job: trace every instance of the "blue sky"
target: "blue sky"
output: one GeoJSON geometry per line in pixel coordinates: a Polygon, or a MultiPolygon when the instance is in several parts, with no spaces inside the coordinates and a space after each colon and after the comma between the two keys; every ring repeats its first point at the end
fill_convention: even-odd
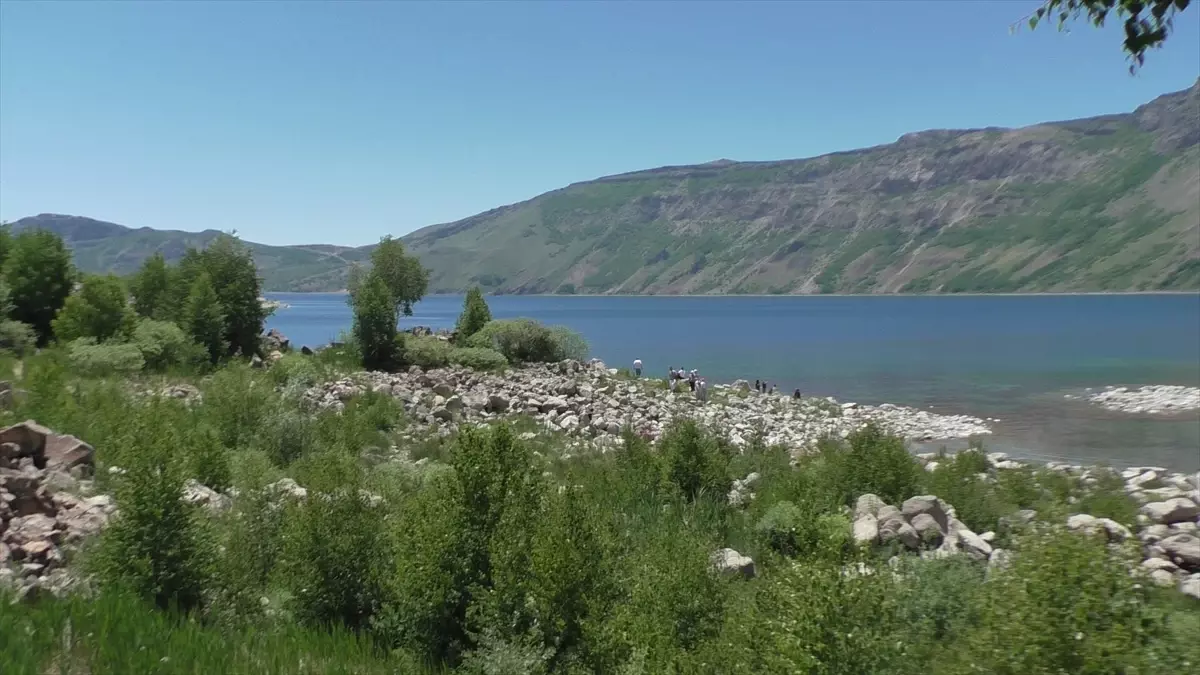
{"type": "Polygon", "coordinates": [[[969,2],[536,2],[259,2],[0,2],[0,219],[11,220],[43,211],[84,215],[138,227],[237,230],[244,239],[275,244],[320,242],[359,245],[529,198],[572,182],[666,164],[803,157],[893,141],[903,133],[930,128],[1010,126],[1129,110],[1160,94],[1188,87],[1200,74],[1200,7],[1181,14],[1171,41],[1132,78],[1120,46],[1120,26],[1097,30],[1083,23],[1066,35],[1050,26],[1010,35],[1009,25],[1038,6],[1037,1],[969,2]]]}

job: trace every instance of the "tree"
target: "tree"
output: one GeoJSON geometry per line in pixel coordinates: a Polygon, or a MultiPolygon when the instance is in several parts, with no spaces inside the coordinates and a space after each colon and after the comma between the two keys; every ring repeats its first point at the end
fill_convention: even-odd
{"type": "Polygon", "coordinates": [[[386,235],[372,252],[371,257],[372,269],[378,272],[393,300],[397,315],[411,316],[413,304],[419,301],[427,291],[428,281],[428,273],[416,257],[407,254],[402,241],[386,235]]]}
{"type": "Polygon", "coordinates": [[[133,296],[133,305],[138,315],[149,319],[164,320],[170,316],[171,308],[169,302],[171,290],[170,271],[162,254],[157,252],[144,261],[140,268],[130,281],[130,289],[133,296]]]}
{"type": "Polygon", "coordinates": [[[125,289],[120,279],[113,274],[87,276],[77,291],[69,296],[52,324],[54,335],[61,343],[83,338],[93,338],[100,343],[126,337],[131,333],[135,323],[135,317],[128,303],[125,289]]]}
{"type": "Polygon", "coordinates": [[[456,324],[456,339],[463,340],[478,332],[482,327],[492,320],[490,310],[479,287],[475,286],[470,289],[465,298],[463,311],[460,315],[456,324]]]}
{"type": "Polygon", "coordinates": [[[0,224],[0,268],[2,268],[4,263],[7,258],[12,245],[11,225],[5,222],[0,224]]]}
{"type": "Polygon", "coordinates": [[[199,256],[200,267],[208,274],[224,314],[224,337],[230,354],[239,352],[244,356],[251,356],[259,351],[259,339],[269,312],[264,308],[260,299],[261,283],[250,251],[231,235],[219,235],[199,256]]]}
{"type": "MultiPolygon", "coordinates": [[[[1063,30],[1068,22],[1086,15],[1087,20],[1097,27],[1103,26],[1107,18],[1113,14],[1124,20],[1124,49],[1132,61],[1130,72],[1135,72],[1144,62],[1145,54],[1149,49],[1161,47],[1173,30],[1173,18],[1189,6],[1191,0],[1046,0],[1045,4],[1025,19],[1032,30],[1044,20],[1057,15],[1059,30],[1063,30]]],[[[1017,30],[1022,22],[1017,22],[1012,29],[1017,30]]]]}
{"type": "Polygon", "coordinates": [[[31,326],[36,333],[39,346],[46,344],[52,336],[52,322],[70,294],[75,278],[75,272],[70,253],[59,236],[49,231],[35,229],[23,231],[12,238],[7,258],[4,262],[2,275],[9,288],[12,307],[10,318],[31,326]]]}
{"type": "Polygon", "coordinates": [[[353,334],[362,354],[363,366],[369,370],[388,370],[395,366],[398,360],[397,329],[397,307],[384,279],[377,269],[373,269],[357,284],[354,293],[348,298],[353,310],[353,334]]]}
{"type": "Polygon", "coordinates": [[[192,284],[183,313],[183,323],[191,338],[205,349],[211,361],[215,363],[226,353],[225,330],[225,318],[223,309],[207,273],[201,271],[192,284]]]}

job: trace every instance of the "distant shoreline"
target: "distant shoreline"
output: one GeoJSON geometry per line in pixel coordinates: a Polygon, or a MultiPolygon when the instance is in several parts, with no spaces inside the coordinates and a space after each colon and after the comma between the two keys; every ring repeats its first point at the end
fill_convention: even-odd
{"type": "MultiPolygon", "coordinates": [[[[970,293],[903,293],[859,294],[625,294],[589,294],[583,293],[565,294],[547,293],[531,294],[509,293],[484,293],[489,297],[580,298],[861,298],[918,297],[941,298],[964,297],[1059,297],[1082,296],[1162,296],[1191,295],[1200,296],[1200,290],[1186,291],[1105,291],[970,293]]],[[[333,291],[264,291],[270,294],[312,295],[345,295],[347,290],[333,291]]],[[[464,295],[466,291],[453,293],[431,293],[425,297],[454,297],[464,295]]]]}

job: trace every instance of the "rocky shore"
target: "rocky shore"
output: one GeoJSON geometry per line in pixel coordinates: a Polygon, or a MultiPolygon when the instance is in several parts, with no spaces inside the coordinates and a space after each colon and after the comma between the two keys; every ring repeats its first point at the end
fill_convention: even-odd
{"type": "Polygon", "coordinates": [[[867,406],[821,398],[793,399],[789,396],[754,393],[744,382],[713,386],[709,402],[701,403],[684,387],[672,394],[663,380],[623,378],[597,360],[587,363],[571,361],[513,369],[503,374],[490,374],[458,368],[424,370],[415,367],[400,374],[365,372],[309,389],[303,396],[310,405],[321,408],[339,408],[345,400],[368,389],[396,397],[416,423],[447,433],[457,424],[520,414],[527,415],[548,429],[591,441],[602,446],[616,442],[624,425],[628,424],[640,434],[655,440],[670,421],[683,415],[726,429],[734,445],[744,445],[759,435],[767,444],[782,444],[797,450],[808,448],[827,435],[844,436],[872,421],[887,431],[917,441],[965,438],[992,433],[984,420],[967,416],[948,416],[896,405],[867,406]]]}
{"type": "Polygon", "coordinates": [[[1174,385],[1150,385],[1135,388],[1117,387],[1109,387],[1101,391],[1087,391],[1083,396],[1067,395],[1068,399],[1080,398],[1111,411],[1132,414],[1171,414],[1200,409],[1200,388],[1174,385]]]}
{"type": "MultiPolygon", "coordinates": [[[[1200,600],[1200,474],[1174,473],[1160,467],[1132,467],[1120,473],[1126,494],[1140,505],[1135,531],[1111,519],[1080,513],[1069,515],[1065,522],[1046,523],[1035,510],[1024,510],[1000,520],[1009,528],[1032,526],[1061,528],[1065,531],[1103,536],[1111,546],[1136,553],[1139,563],[1131,571],[1162,587],[1174,587],[1186,595],[1200,600]]],[[[1008,550],[993,546],[997,532],[974,533],[958,519],[954,507],[935,495],[915,496],[898,505],[887,505],[874,494],[860,495],[853,513],[852,535],[859,544],[884,546],[892,542],[923,557],[943,557],[961,554],[988,563],[989,569],[1005,566],[1010,558],[1008,550]]],[[[1071,476],[1086,485],[1095,485],[1104,469],[1052,463],[1045,467],[1071,476]]],[[[1006,470],[1023,469],[1025,464],[1010,459],[1003,453],[990,453],[985,480],[995,481],[1006,470]]],[[[930,470],[936,467],[936,454],[917,456],[930,470]]]]}

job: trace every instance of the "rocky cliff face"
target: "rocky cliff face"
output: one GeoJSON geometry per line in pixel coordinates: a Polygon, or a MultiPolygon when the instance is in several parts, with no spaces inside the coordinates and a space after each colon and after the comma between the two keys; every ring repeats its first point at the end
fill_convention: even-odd
{"type": "Polygon", "coordinates": [[[655,169],[581,183],[454,223],[424,228],[405,239],[433,271],[432,288],[451,291],[477,283],[492,291],[512,293],[881,293],[1191,289],[1200,287],[1200,81],[1190,89],[1160,97],[1131,113],[1040,125],[1021,129],[938,130],[907,134],[893,144],[810,159],[773,162],[729,162],[655,169]]]}

